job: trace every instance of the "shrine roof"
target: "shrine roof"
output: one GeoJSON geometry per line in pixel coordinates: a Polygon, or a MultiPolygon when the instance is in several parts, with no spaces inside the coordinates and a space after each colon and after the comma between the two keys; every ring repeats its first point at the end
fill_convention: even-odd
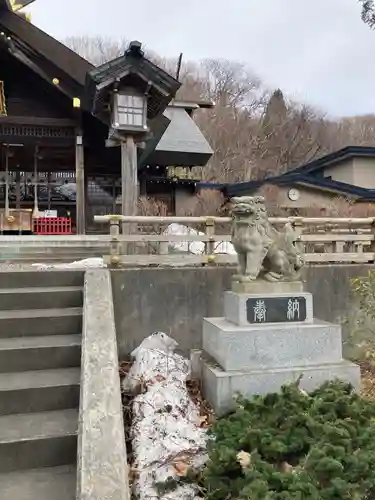
{"type": "Polygon", "coordinates": [[[7,6],[7,0],[0,0],[0,29],[12,38],[20,42],[26,51],[31,51],[38,55],[42,56],[46,61],[71,78],[83,88],[87,72],[92,70],[94,66],[65,45],[46,33],[36,26],[11,11],[7,6]]]}
{"type": "Polygon", "coordinates": [[[126,50],[125,54],[89,71],[89,77],[93,79],[96,84],[100,84],[109,79],[115,79],[120,78],[130,70],[140,72],[150,80],[153,81],[157,80],[164,85],[171,88],[176,93],[181,85],[175,78],[161,68],[145,57],[135,57],[126,50]]]}

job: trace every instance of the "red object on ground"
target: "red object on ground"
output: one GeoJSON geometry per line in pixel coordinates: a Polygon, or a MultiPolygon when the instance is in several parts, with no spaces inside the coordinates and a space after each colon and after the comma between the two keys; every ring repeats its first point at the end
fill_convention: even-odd
{"type": "Polygon", "coordinates": [[[72,223],[71,218],[55,217],[49,217],[45,218],[39,218],[33,219],[33,232],[38,235],[68,235],[72,234],[72,223]]]}

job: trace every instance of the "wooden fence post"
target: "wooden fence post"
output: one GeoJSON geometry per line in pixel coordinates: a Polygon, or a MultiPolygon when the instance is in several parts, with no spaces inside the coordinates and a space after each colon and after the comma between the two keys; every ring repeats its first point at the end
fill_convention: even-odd
{"type": "MultiPolygon", "coordinates": [[[[212,238],[215,234],[215,219],[213,218],[207,218],[205,222],[206,229],[205,232],[207,237],[212,238]]],[[[205,251],[206,255],[213,255],[215,250],[215,242],[213,239],[209,239],[211,240],[205,243],[205,251]]]]}
{"type": "Polygon", "coordinates": [[[168,255],[169,251],[169,242],[167,241],[160,241],[158,247],[158,251],[159,255],[168,255]]]}
{"type": "Polygon", "coordinates": [[[120,225],[119,220],[114,220],[110,219],[110,234],[111,238],[110,245],[110,262],[114,265],[118,265],[120,261],[120,243],[118,237],[120,233],[120,225]]]}
{"type": "Polygon", "coordinates": [[[302,240],[303,226],[303,224],[301,218],[297,219],[294,219],[291,224],[294,230],[297,234],[297,245],[296,245],[300,250],[303,253],[305,253],[305,245],[302,240]]]}

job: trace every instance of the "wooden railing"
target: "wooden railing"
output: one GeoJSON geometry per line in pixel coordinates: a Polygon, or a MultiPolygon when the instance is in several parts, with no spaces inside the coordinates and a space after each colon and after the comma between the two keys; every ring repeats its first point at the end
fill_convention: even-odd
{"type": "MultiPolygon", "coordinates": [[[[108,223],[110,231],[110,255],[105,258],[113,264],[134,265],[183,265],[206,264],[234,264],[237,260],[235,253],[225,253],[222,243],[230,243],[231,217],[171,217],[141,216],[127,217],[118,215],[94,216],[95,223],[108,223]],[[202,234],[167,234],[163,231],[171,224],[180,224],[199,231],[202,234]],[[171,248],[174,244],[200,242],[204,244],[201,254],[187,250],[177,252],[171,248]],[[151,252],[145,250],[146,244],[150,245],[151,252]],[[121,235],[121,225],[125,231],[121,235]]],[[[375,261],[375,218],[312,218],[291,217],[287,218],[270,218],[270,221],[276,228],[290,222],[299,234],[300,243],[304,250],[306,262],[311,263],[369,263],[375,261]]]]}

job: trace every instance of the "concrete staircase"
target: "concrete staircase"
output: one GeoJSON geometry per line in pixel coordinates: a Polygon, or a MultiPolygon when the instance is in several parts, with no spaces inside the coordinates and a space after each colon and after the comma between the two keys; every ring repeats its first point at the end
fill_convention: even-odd
{"type": "Polygon", "coordinates": [[[0,273],[0,500],[74,500],[76,492],[76,469],[81,347],[83,290],[83,271],[21,272],[0,273]]]}
{"type": "Polygon", "coordinates": [[[109,254],[109,249],[110,235],[79,235],[65,236],[61,235],[51,236],[37,236],[33,235],[19,236],[12,236],[0,235],[0,263],[4,262],[21,263],[50,263],[69,262],[96,257],[102,257],[109,254]]]}

